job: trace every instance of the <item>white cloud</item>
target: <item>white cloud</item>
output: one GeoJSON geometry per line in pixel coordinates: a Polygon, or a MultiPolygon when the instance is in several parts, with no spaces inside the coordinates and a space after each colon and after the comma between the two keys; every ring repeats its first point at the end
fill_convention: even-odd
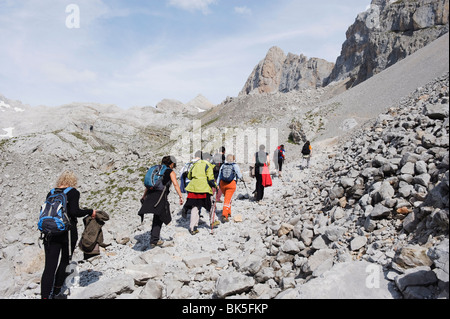
{"type": "Polygon", "coordinates": [[[241,7],[235,7],[234,9],[235,13],[236,13],[244,15],[248,15],[252,14],[252,10],[245,6],[241,7]]]}
{"type": "Polygon", "coordinates": [[[191,12],[197,11],[201,11],[205,15],[210,13],[211,11],[209,7],[210,5],[218,3],[217,2],[217,0],[168,0],[168,4],[171,6],[175,7],[191,12]]]}
{"type": "Polygon", "coordinates": [[[48,79],[54,83],[66,83],[87,82],[96,81],[97,77],[96,73],[89,70],[79,70],[71,68],[64,64],[59,62],[50,61],[41,65],[41,71],[48,79]]]}

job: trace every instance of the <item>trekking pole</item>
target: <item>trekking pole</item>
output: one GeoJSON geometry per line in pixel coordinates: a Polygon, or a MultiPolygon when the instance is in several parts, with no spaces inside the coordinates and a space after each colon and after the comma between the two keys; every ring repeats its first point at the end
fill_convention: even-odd
{"type": "Polygon", "coordinates": [[[217,188],[215,188],[215,191],[213,193],[213,206],[210,213],[210,218],[211,230],[210,234],[213,235],[214,221],[215,217],[216,205],[216,196],[217,188]]]}
{"type": "Polygon", "coordinates": [[[245,197],[243,198],[249,199],[250,195],[249,194],[248,189],[244,180],[245,179],[241,179],[241,180],[243,183],[245,187],[247,194],[243,196],[245,197]]]}

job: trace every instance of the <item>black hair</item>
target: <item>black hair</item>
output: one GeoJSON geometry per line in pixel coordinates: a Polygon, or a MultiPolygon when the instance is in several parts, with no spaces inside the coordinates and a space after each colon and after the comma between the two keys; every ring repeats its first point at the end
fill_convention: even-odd
{"type": "Polygon", "coordinates": [[[163,157],[163,158],[161,162],[162,165],[171,166],[169,165],[174,164],[174,168],[176,168],[176,158],[172,156],[167,156],[163,157]]]}

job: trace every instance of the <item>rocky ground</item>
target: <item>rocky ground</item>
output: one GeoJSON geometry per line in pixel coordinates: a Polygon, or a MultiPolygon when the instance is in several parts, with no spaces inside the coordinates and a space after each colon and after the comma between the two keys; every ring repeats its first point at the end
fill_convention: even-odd
{"type": "MultiPolygon", "coordinates": [[[[313,157],[310,168],[301,167],[300,145],[288,144],[287,161],[281,178],[273,176],[273,187],[267,188],[264,200],[259,203],[243,197],[254,190],[254,181],[245,174],[246,188],[240,182],[232,204],[232,221],[222,224],[211,233],[208,218],[204,213],[199,234],[193,236],[188,233],[189,220],[181,217],[173,189],[170,198],[174,221],[162,229],[163,247],[149,248],[150,217],[141,224],[137,214],[142,181],[139,168],[145,164],[134,154],[128,156],[129,164],[112,173],[94,177],[92,172],[83,176],[88,183],[95,183],[102,192],[81,192],[87,204],[102,208],[113,216],[104,227],[105,241],[111,244],[96,257],[84,262],[80,250],[75,253],[68,298],[165,298],[169,299],[256,298],[449,298],[449,284],[448,229],[449,225],[449,152],[448,73],[423,87],[353,133],[338,140],[323,140],[313,144],[313,157]],[[112,188],[122,179],[128,180],[129,189],[112,188]],[[111,202],[99,200],[109,190],[111,202]]],[[[30,230],[34,222],[23,213],[10,213],[9,224],[17,223],[27,225],[22,233],[10,226],[2,236],[5,243],[2,248],[0,291],[5,298],[39,298],[42,255],[30,230]],[[18,245],[25,247],[19,257],[15,252],[18,245]],[[15,260],[15,269],[7,265],[6,260],[15,260]]],[[[218,204],[219,217],[223,206],[218,204]]]]}

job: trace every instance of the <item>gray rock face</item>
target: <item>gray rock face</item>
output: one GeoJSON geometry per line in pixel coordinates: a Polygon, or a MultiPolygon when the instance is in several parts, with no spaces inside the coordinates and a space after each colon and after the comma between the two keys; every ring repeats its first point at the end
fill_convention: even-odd
{"type": "Polygon", "coordinates": [[[329,83],[351,77],[352,85],[357,85],[413,53],[444,34],[448,32],[449,0],[439,0],[401,1],[373,0],[369,10],[358,15],[355,22],[347,31],[347,39],[343,44],[341,54],[338,58],[329,79],[329,83]]]}
{"type": "Polygon", "coordinates": [[[287,92],[309,88],[322,87],[326,81],[334,65],[334,64],[326,61],[322,59],[314,58],[309,59],[303,55],[297,55],[290,53],[286,56],[280,48],[276,47],[272,47],[268,52],[266,56],[255,68],[241,91],[239,95],[281,92],[287,92]]]}

